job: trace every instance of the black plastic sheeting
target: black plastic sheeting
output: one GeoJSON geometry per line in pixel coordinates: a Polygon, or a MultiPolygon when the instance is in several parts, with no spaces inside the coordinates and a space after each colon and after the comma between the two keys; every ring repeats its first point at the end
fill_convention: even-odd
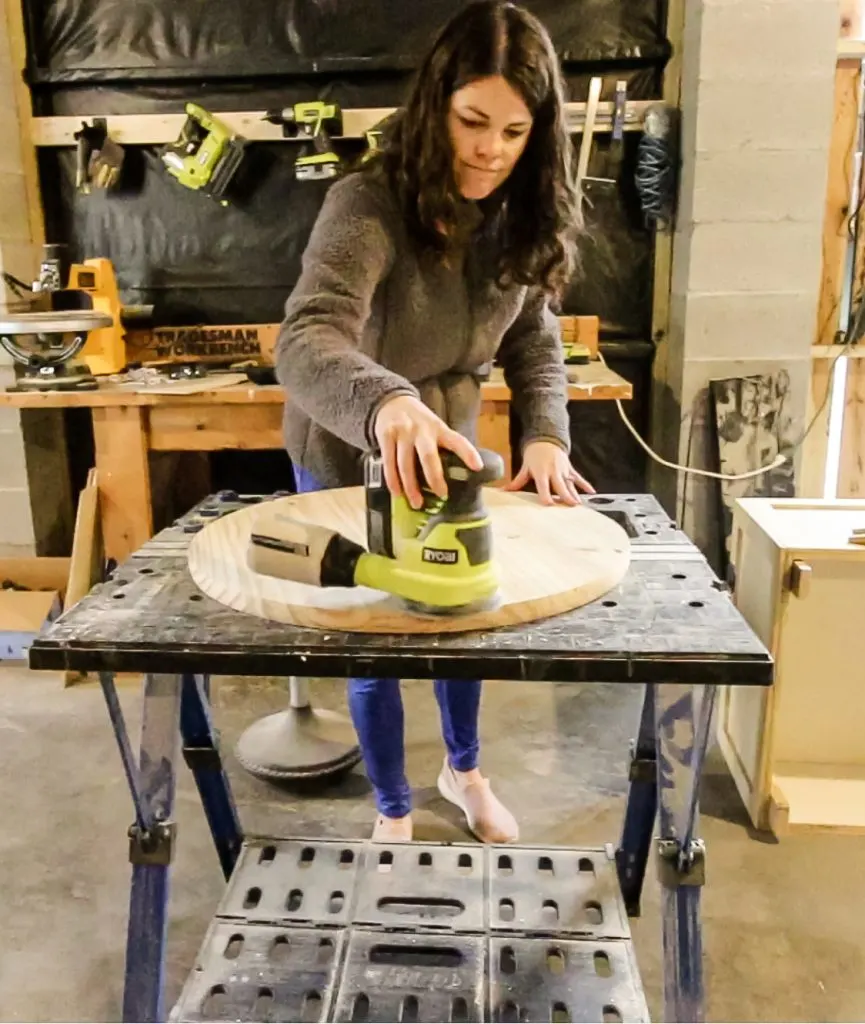
{"type": "MultiPolygon", "coordinates": [[[[31,80],[56,82],[129,76],[198,78],[202,75],[238,78],[273,73],[302,73],[313,68],[327,72],[415,66],[434,34],[460,4],[454,0],[246,0],[242,3],[214,0],[25,0],[31,48],[31,80]]],[[[544,21],[563,60],[580,62],[617,61],[659,62],[668,55],[667,43],[658,29],[660,0],[526,0],[525,5],[544,21]]]]}
{"type": "MultiPolygon", "coordinates": [[[[212,111],[269,109],[318,98],[333,100],[344,108],[397,106],[402,100],[411,71],[438,26],[461,5],[459,0],[292,0],[159,0],[25,0],[35,112],[41,115],[107,116],[124,114],[179,112],[190,98],[212,111]]],[[[81,197],[74,189],[75,157],[72,148],[39,150],[48,240],[68,243],[73,261],[99,255],[112,259],[125,303],[154,305],[157,324],[252,323],[279,321],[328,183],[296,182],[293,171],[297,143],[254,143],[248,150],[233,202],[228,209],[181,186],[165,171],[155,146],[127,147],[120,191],[81,197]]],[[[611,366],[634,383],[635,399],[628,406],[637,429],[644,431],[651,358],[652,247],[634,190],[638,133],[629,132],[617,143],[604,131],[595,137],[588,176],[615,179],[615,185],[588,184],[582,271],[566,296],[562,313],[599,315],[605,335],[632,340],[631,349],[610,348],[611,366]]],[[[618,79],[626,80],[629,99],[657,99],[669,48],[660,30],[663,0],[529,0],[528,5],[548,26],[566,70],[568,100],[585,101],[592,74],[604,76],[603,98],[611,98],[618,79]]],[[[645,458],[624,429],[613,402],[572,403],[574,462],[602,490],[642,489],[645,458]]],[[[360,142],[343,141],[337,147],[348,160],[360,153],[360,142]]]]}
{"type": "MultiPolygon", "coordinates": [[[[165,172],[154,147],[129,149],[125,157],[123,191],[79,196],[74,189],[75,157],[71,150],[42,151],[43,191],[52,238],[68,241],[73,261],[97,255],[112,259],[125,303],[153,304],[156,323],[169,325],[272,322],[281,319],[283,306],[298,275],[303,251],[329,183],[295,181],[293,164],[298,148],[287,142],[252,146],[237,184],[243,199],[228,207],[184,188],[165,172]]],[[[595,185],[586,204],[587,227],[581,249],[583,269],[568,293],[563,313],[594,313],[619,331],[645,337],[651,317],[651,252],[632,186],[637,135],[629,133],[621,146],[600,135],[596,142],[589,174],[618,180],[615,186],[595,185]]]]}

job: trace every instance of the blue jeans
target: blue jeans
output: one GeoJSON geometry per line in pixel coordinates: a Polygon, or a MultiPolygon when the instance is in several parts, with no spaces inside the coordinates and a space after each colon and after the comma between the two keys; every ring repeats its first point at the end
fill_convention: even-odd
{"type": "MultiPolygon", "coordinates": [[[[374,790],[376,805],[380,813],[391,818],[403,817],[411,812],[411,790],[405,775],[404,742],[404,716],[399,679],[353,678],[348,681],[348,706],[360,744],[367,773],[374,790]]],[[[481,691],[481,680],[444,679],[434,681],[434,691],[439,706],[443,735],[450,765],[454,770],[464,772],[477,768],[479,747],[478,722],[481,691]]],[[[323,489],[316,480],[300,466],[294,466],[298,493],[304,493],[323,489]]]]}

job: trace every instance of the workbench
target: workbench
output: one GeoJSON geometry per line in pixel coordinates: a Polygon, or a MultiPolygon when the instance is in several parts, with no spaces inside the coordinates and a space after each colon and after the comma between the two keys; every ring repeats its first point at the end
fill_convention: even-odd
{"type": "Polygon", "coordinates": [[[98,672],[135,808],[128,844],[132,867],[123,1020],[165,1020],[163,992],[170,866],[177,833],[174,802],[178,740],[196,781],[227,887],[171,1019],[178,1020],[517,1020],[626,1021],[647,1019],[646,1003],[631,945],[628,917],[637,915],[654,833],[662,896],[665,1021],[701,1021],[704,1013],[700,903],[706,853],[696,831],[698,792],[717,686],[768,686],[773,682],[773,662],[702,555],[649,495],[598,495],[588,499],[593,508],[616,519],[632,539],[632,560],[624,580],[603,598],[567,614],[531,624],[469,634],[375,635],[297,628],[232,611],[199,592],[186,569],[188,540],[209,521],[263,498],[220,492],[147,542],[32,644],[32,668],[98,672]],[[294,840],[290,837],[243,837],[211,717],[209,681],[212,675],[456,678],[645,684],[644,701],[630,760],[629,791],[619,843],[597,849],[432,844],[380,845],[368,841],[294,840]],[[140,752],[135,756],[115,690],[114,673],[145,674],[140,752]]]}
{"type": "MultiPolygon", "coordinates": [[[[283,449],[282,418],[285,394],[281,386],[246,384],[172,395],[132,391],[106,381],[95,391],[0,391],[0,405],[28,409],[86,408],[91,409],[103,539],[106,557],[120,562],[153,536],[153,507],[148,456],[151,451],[194,451],[283,449]]],[[[504,382],[501,369],[497,367],[481,386],[482,404],[478,425],[478,443],[499,453],[505,461],[507,479],[511,476],[510,421],[511,392],[504,382]]],[[[597,359],[588,364],[569,367],[569,400],[631,399],[632,385],[597,359]]]]}

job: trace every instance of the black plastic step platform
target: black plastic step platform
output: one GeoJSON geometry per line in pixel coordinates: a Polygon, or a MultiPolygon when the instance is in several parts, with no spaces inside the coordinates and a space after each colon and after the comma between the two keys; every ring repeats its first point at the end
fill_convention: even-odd
{"type": "Polygon", "coordinates": [[[640,1022],[649,1020],[611,850],[436,844],[405,844],[267,839],[247,842],[171,1019],[177,1022],[220,1021],[456,1021],[579,1021],[640,1022]]]}

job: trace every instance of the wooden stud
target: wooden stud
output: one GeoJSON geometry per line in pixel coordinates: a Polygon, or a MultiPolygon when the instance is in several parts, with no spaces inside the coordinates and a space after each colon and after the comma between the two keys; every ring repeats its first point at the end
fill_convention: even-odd
{"type": "Polygon", "coordinates": [[[121,562],[151,538],[153,532],[147,438],[143,408],[134,406],[94,408],[92,412],[96,463],[102,518],[105,556],[121,562]]]}
{"type": "Polygon", "coordinates": [[[12,64],[13,90],[19,125],[21,155],[23,166],[27,199],[27,213],[32,243],[40,247],[45,242],[45,229],[37,159],[33,138],[32,100],[24,76],[26,65],[26,39],[24,26],[22,0],[4,0],[4,11],[12,64]]]}
{"type": "Polygon", "coordinates": [[[837,498],[857,498],[865,496],[865,363],[861,360],[850,361],[847,367],[847,382],[844,406],[837,498]]]}

